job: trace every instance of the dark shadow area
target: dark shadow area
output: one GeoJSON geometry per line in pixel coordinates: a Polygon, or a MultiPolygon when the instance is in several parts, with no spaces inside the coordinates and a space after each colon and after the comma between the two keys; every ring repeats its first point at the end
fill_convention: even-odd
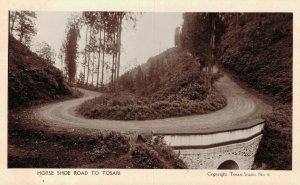
{"type": "Polygon", "coordinates": [[[226,160],[228,161],[224,161],[218,168],[219,169],[234,169],[238,170],[239,168],[238,164],[234,161],[232,160],[226,160]]]}

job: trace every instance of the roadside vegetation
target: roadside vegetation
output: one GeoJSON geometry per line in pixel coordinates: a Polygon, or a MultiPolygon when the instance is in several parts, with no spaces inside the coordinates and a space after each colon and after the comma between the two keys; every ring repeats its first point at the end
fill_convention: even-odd
{"type": "Polygon", "coordinates": [[[273,112],[269,114],[262,116],[266,121],[263,134],[264,134],[262,139],[258,150],[255,157],[255,167],[258,169],[288,170],[292,170],[292,108],[290,104],[277,104],[274,108],[273,112]]]}
{"type": "Polygon", "coordinates": [[[132,70],[122,75],[116,85],[117,93],[111,93],[85,102],[79,109],[80,113],[89,118],[124,120],[147,120],[189,115],[198,114],[202,114],[218,110],[222,108],[226,105],[226,99],[219,92],[214,89],[208,94],[204,85],[203,76],[198,69],[196,61],[184,51],[179,48],[173,48],[164,52],[157,56],[150,58],[147,63],[132,70]]]}
{"type": "Polygon", "coordinates": [[[63,77],[60,71],[51,64],[33,52],[26,46],[18,41],[12,36],[9,37],[8,66],[8,106],[11,110],[13,108],[18,108],[22,106],[28,106],[72,95],[72,94],[76,96],[76,93],[68,86],[63,77]]]}
{"type": "Polygon", "coordinates": [[[239,14],[231,15],[231,18],[227,20],[226,32],[223,37],[221,45],[221,54],[220,61],[223,66],[252,88],[283,103],[292,101],[292,72],[293,32],[292,20],[293,15],[290,13],[286,14],[282,13],[276,14],[262,14],[239,14]]]}
{"type": "Polygon", "coordinates": [[[151,135],[141,136],[139,140],[137,134],[124,135],[117,132],[101,132],[96,130],[86,129],[75,129],[51,128],[39,121],[32,118],[30,109],[19,111],[9,111],[8,136],[9,143],[8,148],[8,167],[11,168],[146,168],[186,168],[185,164],[178,157],[173,151],[160,140],[151,138],[151,135]]]}

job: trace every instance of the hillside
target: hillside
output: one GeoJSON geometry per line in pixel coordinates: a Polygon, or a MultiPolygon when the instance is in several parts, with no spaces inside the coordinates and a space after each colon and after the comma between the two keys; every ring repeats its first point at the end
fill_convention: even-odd
{"type": "Polygon", "coordinates": [[[152,57],[144,64],[122,75],[116,85],[117,89],[116,94],[112,94],[96,98],[85,103],[79,108],[79,112],[85,116],[91,118],[99,118],[123,120],[135,120],[156,119],[197,114],[202,114],[221,109],[226,105],[226,100],[219,92],[214,89],[212,93],[207,96],[204,84],[203,77],[199,70],[197,63],[194,58],[180,48],[171,48],[156,56],[152,57]]]}
{"type": "Polygon", "coordinates": [[[71,88],[65,83],[62,75],[60,71],[47,62],[18,41],[14,37],[10,36],[9,38],[8,65],[8,105],[9,109],[18,107],[23,106],[27,106],[59,98],[59,97],[72,94],[71,88]]]}
{"type": "Polygon", "coordinates": [[[156,56],[151,57],[147,62],[123,75],[120,79],[120,85],[122,90],[128,90],[136,94],[140,94],[144,96],[157,98],[162,99],[168,98],[170,96],[183,96],[189,99],[204,99],[205,95],[203,76],[199,72],[198,65],[196,61],[190,56],[179,48],[172,48],[163,52],[156,56]],[[126,83],[126,80],[131,80],[132,84],[126,83]],[[141,83],[138,82],[138,78],[141,78],[141,83]],[[142,73],[139,74],[139,68],[141,69],[142,73]],[[191,93],[195,93],[194,97],[192,97],[191,93]],[[191,94],[182,93],[184,92],[190,92],[191,94]],[[133,82],[137,82],[134,84],[133,82]]]}
{"type": "Polygon", "coordinates": [[[221,53],[219,61],[223,66],[252,88],[253,88],[264,94],[282,102],[292,102],[292,60],[293,32],[292,14],[283,14],[278,13],[274,14],[267,14],[261,13],[251,14],[239,14],[239,17],[232,16],[225,19],[226,31],[222,37],[221,46],[221,53]]]}
{"type": "Polygon", "coordinates": [[[262,117],[266,120],[263,138],[255,157],[255,168],[288,170],[292,169],[292,75],[293,64],[292,60],[293,54],[293,15],[284,13],[257,13],[255,14],[243,14],[228,16],[225,20],[226,31],[222,37],[221,43],[220,62],[225,69],[244,82],[244,84],[269,97],[269,101],[273,106],[273,112],[262,117]]]}

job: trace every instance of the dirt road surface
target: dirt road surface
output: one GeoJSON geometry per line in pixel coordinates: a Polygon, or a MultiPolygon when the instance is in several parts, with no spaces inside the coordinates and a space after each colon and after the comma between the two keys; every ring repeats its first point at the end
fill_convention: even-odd
{"type": "Polygon", "coordinates": [[[266,104],[262,101],[248,92],[244,89],[240,87],[226,75],[215,83],[215,87],[227,98],[227,105],[221,110],[207,114],[201,115],[196,115],[163,119],[154,120],[134,121],[101,120],[97,119],[88,119],[76,113],[76,108],[85,101],[101,95],[101,93],[80,89],[83,93],[83,97],[47,105],[34,110],[36,118],[46,122],[47,124],[70,128],[86,128],[106,130],[111,130],[125,132],[129,131],[144,132],[177,133],[197,133],[210,132],[234,129],[246,127],[249,121],[260,118],[261,114],[266,113],[271,111],[271,106],[266,104]]]}

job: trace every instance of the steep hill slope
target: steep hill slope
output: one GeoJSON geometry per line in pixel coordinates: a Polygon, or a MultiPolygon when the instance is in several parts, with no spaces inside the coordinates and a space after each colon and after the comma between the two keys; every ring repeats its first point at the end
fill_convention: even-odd
{"type": "Polygon", "coordinates": [[[244,14],[233,14],[225,19],[226,31],[222,37],[220,61],[222,65],[247,85],[261,93],[270,97],[273,105],[273,112],[262,117],[266,120],[263,138],[256,155],[255,164],[255,168],[288,170],[292,169],[292,73],[293,63],[292,59],[293,55],[293,15],[290,13],[248,13],[244,14]]]}
{"type": "Polygon", "coordinates": [[[43,59],[29,49],[14,38],[15,37],[9,36],[8,67],[8,108],[15,108],[21,106],[26,106],[40,102],[58,98],[58,97],[71,94],[71,90],[65,82],[61,73],[58,69],[49,64],[43,59]]]}
{"type": "Polygon", "coordinates": [[[116,85],[116,93],[100,97],[87,101],[80,107],[79,112],[85,116],[91,118],[98,118],[122,120],[141,120],[158,119],[172,117],[206,113],[218,110],[222,108],[226,105],[226,99],[217,90],[213,89],[212,93],[207,96],[204,84],[203,77],[194,58],[180,48],[171,48],[156,56],[150,58],[148,62],[122,75],[116,85]]]}
{"type": "Polygon", "coordinates": [[[251,87],[266,95],[270,96],[282,102],[292,102],[292,66],[293,26],[292,22],[293,15],[291,14],[276,13],[272,14],[256,13],[257,14],[250,13],[246,14],[242,14],[229,16],[225,19],[226,31],[222,38],[221,45],[221,55],[220,60],[221,64],[235,74],[239,78],[251,87]]]}
{"type": "Polygon", "coordinates": [[[194,58],[181,49],[179,48],[171,48],[167,50],[156,56],[151,57],[147,62],[123,75],[120,79],[120,83],[121,89],[145,96],[150,97],[161,99],[165,99],[171,96],[176,96],[185,97],[189,99],[205,99],[205,93],[203,77],[199,72],[198,65],[194,58]],[[129,81],[132,83],[125,83],[129,81]]]}

